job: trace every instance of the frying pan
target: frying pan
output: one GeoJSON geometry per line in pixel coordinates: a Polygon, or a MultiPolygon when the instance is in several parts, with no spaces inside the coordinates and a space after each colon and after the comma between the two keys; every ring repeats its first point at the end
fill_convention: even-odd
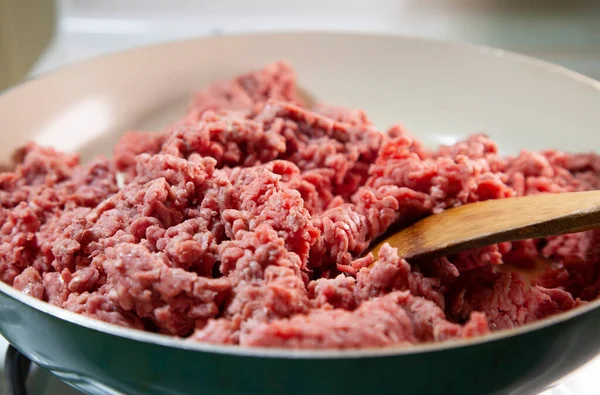
{"type": "MultiPolygon", "coordinates": [[[[243,35],[185,41],[133,50],[78,64],[28,82],[0,96],[0,160],[7,161],[13,149],[32,139],[65,151],[80,151],[84,161],[97,154],[108,154],[119,134],[130,128],[157,130],[182,114],[190,92],[211,82],[253,69],[280,58],[288,59],[296,68],[302,85],[320,99],[345,106],[364,108],[380,127],[399,121],[427,144],[447,143],[474,132],[485,131],[509,154],[521,148],[536,149],[555,147],[571,151],[599,150],[597,131],[588,126],[600,124],[600,83],[553,65],[492,49],[395,36],[321,33],[243,35]]],[[[119,327],[72,313],[25,295],[0,282],[0,333],[24,355],[71,385],[89,394],[365,394],[525,394],[538,392],[595,356],[600,350],[600,301],[595,301],[574,310],[520,328],[497,332],[486,337],[411,347],[346,351],[266,349],[208,345],[119,327]]]]}

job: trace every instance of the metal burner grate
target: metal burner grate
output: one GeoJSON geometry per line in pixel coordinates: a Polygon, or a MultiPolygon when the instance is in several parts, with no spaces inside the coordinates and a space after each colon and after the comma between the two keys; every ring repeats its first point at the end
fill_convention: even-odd
{"type": "Polygon", "coordinates": [[[4,372],[6,384],[5,385],[5,393],[8,395],[27,395],[26,382],[31,366],[31,361],[11,345],[10,344],[5,354],[4,367],[4,372]]]}

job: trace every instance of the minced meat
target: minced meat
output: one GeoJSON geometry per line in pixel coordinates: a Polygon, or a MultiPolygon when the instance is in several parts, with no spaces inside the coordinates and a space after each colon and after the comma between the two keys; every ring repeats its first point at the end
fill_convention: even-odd
{"type": "Polygon", "coordinates": [[[119,325],[211,343],[298,348],[353,348],[404,345],[476,336],[521,325],[573,308],[598,297],[600,290],[600,230],[543,239],[504,243],[429,261],[406,262],[387,244],[381,249],[378,262],[371,255],[361,256],[371,242],[392,226],[400,227],[443,210],[472,202],[525,195],[600,189],[600,156],[592,153],[570,154],[552,150],[501,157],[496,143],[481,134],[452,145],[429,151],[397,124],[385,132],[376,128],[364,112],[319,103],[310,105],[297,96],[294,70],[284,62],[273,63],[262,70],[214,84],[195,95],[185,116],[160,133],[128,131],[114,149],[114,157],[80,165],[78,157],[31,143],[22,149],[14,171],[0,174],[0,279],[26,294],[77,313],[119,325]],[[546,270],[530,281],[517,272],[496,269],[502,265],[529,269],[542,259],[546,270]]]}

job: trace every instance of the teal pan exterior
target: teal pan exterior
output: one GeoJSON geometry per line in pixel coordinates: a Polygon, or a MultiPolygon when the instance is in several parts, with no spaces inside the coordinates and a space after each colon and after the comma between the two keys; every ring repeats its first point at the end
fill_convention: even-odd
{"type": "Polygon", "coordinates": [[[20,294],[4,284],[0,284],[0,332],[20,351],[36,363],[50,370],[64,381],[89,394],[207,394],[230,395],[255,394],[310,394],[315,395],[354,394],[455,394],[468,395],[516,393],[521,394],[535,393],[594,357],[600,350],[600,309],[595,305],[589,305],[567,316],[537,324],[531,327],[475,341],[407,349],[360,352],[301,352],[257,350],[201,345],[161,336],[126,330],[67,312],[20,294]]]}

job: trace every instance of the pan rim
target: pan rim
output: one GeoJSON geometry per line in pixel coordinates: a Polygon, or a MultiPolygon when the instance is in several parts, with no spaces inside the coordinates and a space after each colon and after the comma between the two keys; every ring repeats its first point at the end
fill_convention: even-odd
{"type": "MultiPolygon", "coordinates": [[[[247,347],[236,345],[219,345],[197,342],[175,337],[126,328],[74,313],[22,293],[5,283],[0,282],[0,292],[17,301],[51,316],[86,328],[126,339],[189,351],[231,355],[236,356],[294,359],[326,359],[404,356],[423,353],[438,352],[483,344],[522,335],[567,321],[596,309],[600,304],[600,298],[571,310],[517,328],[497,331],[490,334],[470,339],[462,339],[400,347],[352,349],[347,350],[327,349],[310,349],[300,350],[281,348],[247,347]]],[[[396,39],[440,45],[454,46],[467,51],[476,52],[505,61],[519,63],[527,67],[554,74],[595,90],[600,94],[600,82],[570,69],[525,55],[481,45],[470,44],[461,42],[403,35],[391,33],[335,31],[320,30],[310,31],[261,32],[226,34],[215,37],[199,37],[165,42],[129,49],[122,50],[106,55],[95,57],[44,73],[0,93],[0,99],[9,100],[12,93],[24,87],[68,72],[73,69],[84,68],[99,61],[118,62],[120,58],[143,53],[149,50],[199,41],[236,39],[235,38],[285,37],[292,40],[294,36],[323,36],[348,38],[369,36],[378,39],[396,39]]]]}
{"type": "Polygon", "coordinates": [[[239,356],[290,359],[327,359],[389,357],[438,352],[467,347],[498,341],[525,334],[548,327],[553,326],[589,312],[600,306],[600,298],[573,309],[517,328],[501,330],[468,339],[449,340],[440,342],[422,343],[409,346],[393,346],[382,348],[342,349],[299,349],[256,347],[248,347],[236,345],[223,345],[192,341],[178,337],[148,332],[136,329],[123,327],[69,311],[22,293],[5,283],[0,282],[0,292],[17,301],[51,316],[85,328],[134,341],[153,344],[188,351],[239,356]]]}

